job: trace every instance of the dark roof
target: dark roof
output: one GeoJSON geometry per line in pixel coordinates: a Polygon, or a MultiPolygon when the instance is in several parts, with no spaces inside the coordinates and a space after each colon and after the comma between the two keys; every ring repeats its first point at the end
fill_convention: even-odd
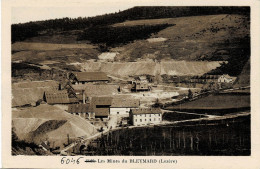
{"type": "Polygon", "coordinates": [[[136,85],[136,89],[148,89],[148,84],[146,83],[137,83],[136,85]]]}
{"type": "Polygon", "coordinates": [[[117,99],[113,99],[112,102],[111,107],[118,108],[124,107],[128,108],[132,108],[139,107],[139,103],[140,101],[136,99],[123,99],[115,98],[117,99]]]}
{"type": "Polygon", "coordinates": [[[92,105],[111,105],[112,101],[112,97],[92,97],[91,102],[92,105]]]}
{"type": "Polygon", "coordinates": [[[135,115],[142,114],[161,114],[162,113],[160,109],[158,108],[141,108],[139,109],[131,109],[131,113],[135,115]]]}
{"type": "Polygon", "coordinates": [[[71,113],[84,113],[93,112],[92,107],[91,109],[90,104],[70,104],[68,107],[68,112],[71,113]]]}
{"type": "Polygon", "coordinates": [[[74,74],[78,81],[108,81],[109,79],[105,73],[103,72],[75,72],[72,74],[74,74]]]}
{"type": "Polygon", "coordinates": [[[59,90],[55,91],[46,91],[45,94],[46,102],[49,104],[70,103],[70,101],[68,97],[68,94],[66,90],[59,90]]]}

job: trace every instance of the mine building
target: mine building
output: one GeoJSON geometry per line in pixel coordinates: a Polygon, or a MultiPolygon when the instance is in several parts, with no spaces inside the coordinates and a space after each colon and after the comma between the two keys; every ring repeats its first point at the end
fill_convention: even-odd
{"type": "Polygon", "coordinates": [[[108,118],[108,117],[110,113],[110,107],[112,103],[112,97],[92,97],[90,102],[93,112],[95,112],[95,117],[98,118],[108,118]]]}
{"type": "Polygon", "coordinates": [[[233,83],[236,79],[236,77],[232,77],[226,74],[222,75],[208,75],[206,74],[202,76],[195,76],[191,78],[190,82],[195,83],[233,83]]]}
{"type": "Polygon", "coordinates": [[[140,105],[140,100],[136,99],[126,99],[114,98],[112,101],[112,103],[110,107],[110,114],[113,115],[129,115],[130,109],[134,109],[139,107],[140,105]]]}
{"type": "Polygon", "coordinates": [[[107,77],[106,73],[102,72],[72,72],[74,73],[69,73],[68,78],[73,85],[83,84],[88,83],[93,83],[108,82],[109,80],[108,75],[107,77]]]}
{"type": "Polygon", "coordinates": [[[95,113],[94,113],[92,108],[89,103],[87,104],[72,104],[68,105],[68,112],[74,115],[78,115],[83,118],[88,119],[90,120],[95,119],[95,113]]]}
{"type": "Polygon", "coordinates": [[[141,108],[139,109],[131,109],[129,115],[130,123],[135,126],[147,125],[152,124],[157,124],[161,123],[162,119],[162,113],[160,109],[158,108],[141,108]]]}
{"type": "Polygon", "coordinates": [[[68,96],[68,92],[65,90],[57,90],[55,91],[45,91],[44,94],[43,98],[45,102],[47,102],[49,104],[66,104],[70,103],[69,97],[68,96]]]}
{"type": "Polygon", "coordinates": [[[136,92],[141,91],[150,91],[151,89],[149,85],[147,83],[135,82],[133,88],[131,90],[136,92]]]}

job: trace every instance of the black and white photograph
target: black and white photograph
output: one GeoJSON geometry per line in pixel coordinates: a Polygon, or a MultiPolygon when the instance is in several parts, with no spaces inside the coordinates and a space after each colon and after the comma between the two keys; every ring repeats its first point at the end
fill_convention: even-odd
{"type": "MultiPolygon", "coordinates": [[[[252,156],[252,121],[251,115],[252,105],[251,89],[252,77],[252,31],[252,6],[248,5],[194,5],[178,6],[159,3],[158,5],[123,3],[117,5],[107,4],[80,6],[49,7],[17,6],[11,7],[10,40],[11,111],[10,115],[11,131],[11,146],[10,153],[12,157],[32,157],[59,156],[63,159],[80,155],[82,163],[100,163],[94,157],[119,157],[133,158],[133,163],[138,163],[138,158],[193,156],[205,157],[209,156],[248,157],[252,156]]],[[[173,160],[169,160],[164,163],[178,163],[173,160]]],[[[120,163],[114,160],[106,163],[120,163]]],[[[152,159],[147,163],[153,163],[152,159]]]]}

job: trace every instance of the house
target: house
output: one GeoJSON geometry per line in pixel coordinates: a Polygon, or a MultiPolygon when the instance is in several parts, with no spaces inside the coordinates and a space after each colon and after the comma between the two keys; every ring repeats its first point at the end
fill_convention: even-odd
{"type": "Polygon", "coordinates": [[[160,109],[158,108],[142,108],[140,109],[131,109],[129,115],[130,123],[135,126],[147,125],[152,124],[157,124],[161,123],[162,119],[162,113],[160,109]]]}
{"type": "Polygon", "coordinates": [[[149,82],[146,76],[147,75],[142,75],[140,76],[139,76],[137,80],[138,80],[142,83],[148,83],[149,82]]]}
{"type": "Polygon", "coordinates": [[[72,84],[83,84],[93,82],[108,82],[109,80],[108,76],[103,72],[72,72],[74,73],[70,73],[68,76],[69,79],[72,84]]]}
{"type": "Polygon", "coordinates": [[[58,90],[56,91],[45,91],[44,94],[44,101],[48,103],[49,104],[65,104],[70,103],[70,102],[67,91],[65,90],[58,90]]]}
{"type": "Polygon", "coordinates": [[[112,103],[112,97],[92,97],[91,102],[91,104],[90,102],[93,112],[95,112],[95,117],[102,118],[107,118],[110,113],[110,107],[112,103]]]}
{"type": "Polygon", "coordinates": [[[137,91],[135,92],[140,91],[149,91],[150,89],[149,85],[147,83],[135,82],[133,87],[132,90],[133,91],[137,91]]]}
{"type": "Polygon", "coordinates": [[[130,109],[133,108],[131,109],[138,108],[140,105],[140,100],[134,99],[122,99],[116,98],[115,100],[115,97],[112,101],[112,103],[110,107],[110,114],[113,115],[129,115],[130,109]]]}
{"type": "Polygon", "coordinates": [[[225,75],[221,75],[218,79],[218,83],[232,83],[230,84],[234,83],[235,79],[236,81],[236,77],[229,76],[228,74],[223,74],[225,75]]]}
{"type": "Polygon", "coordinates": [[[68,107],[68,112],[74,115],[79,115],[81,117],[91,120],[91,119],[95,119],[95,113],[94,113],[92,108],[89,103],[85,104],[70,104],[68,107]]]}

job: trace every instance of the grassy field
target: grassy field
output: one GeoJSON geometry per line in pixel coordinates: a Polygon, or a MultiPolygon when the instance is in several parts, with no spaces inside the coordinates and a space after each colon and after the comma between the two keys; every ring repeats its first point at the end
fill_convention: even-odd
{"type": "Polygon", "coordinates": [[[230,111],[242,110],[246,109],[250,109],[250,95],[240,94],[219,94],[217,95],[210,95],[207,97],[202,98],[197,100],[188,102],[178,105],[170,107],[166,107],[168,108],[166,109],[183,111],[196,112],[204,112],[204,113],[208,112],[209,114],[214,111],[219,112],[225,111],[227,113],[230,111]]]}
{"type": "Polygon", "coordinates": [[[163,120],[172,121],[178,121],[182,120],[195,119],[203,117],[207,117],[203,115],[189,114],[182,113],[172,112],[165,112],[163,115],[163,120]]]}
{"type": "Polygon", "coordinates": [[[62,44],[44,43],[18,42],[13,44],[12,45],[12,61],[25,61],[33,63],[40,63],[46,61],[67,62],[74,62],[84,60],[93,59],[97,59],[97,57],[100,53],[97,48],[98,47],[88,44],[62,44]]]}

